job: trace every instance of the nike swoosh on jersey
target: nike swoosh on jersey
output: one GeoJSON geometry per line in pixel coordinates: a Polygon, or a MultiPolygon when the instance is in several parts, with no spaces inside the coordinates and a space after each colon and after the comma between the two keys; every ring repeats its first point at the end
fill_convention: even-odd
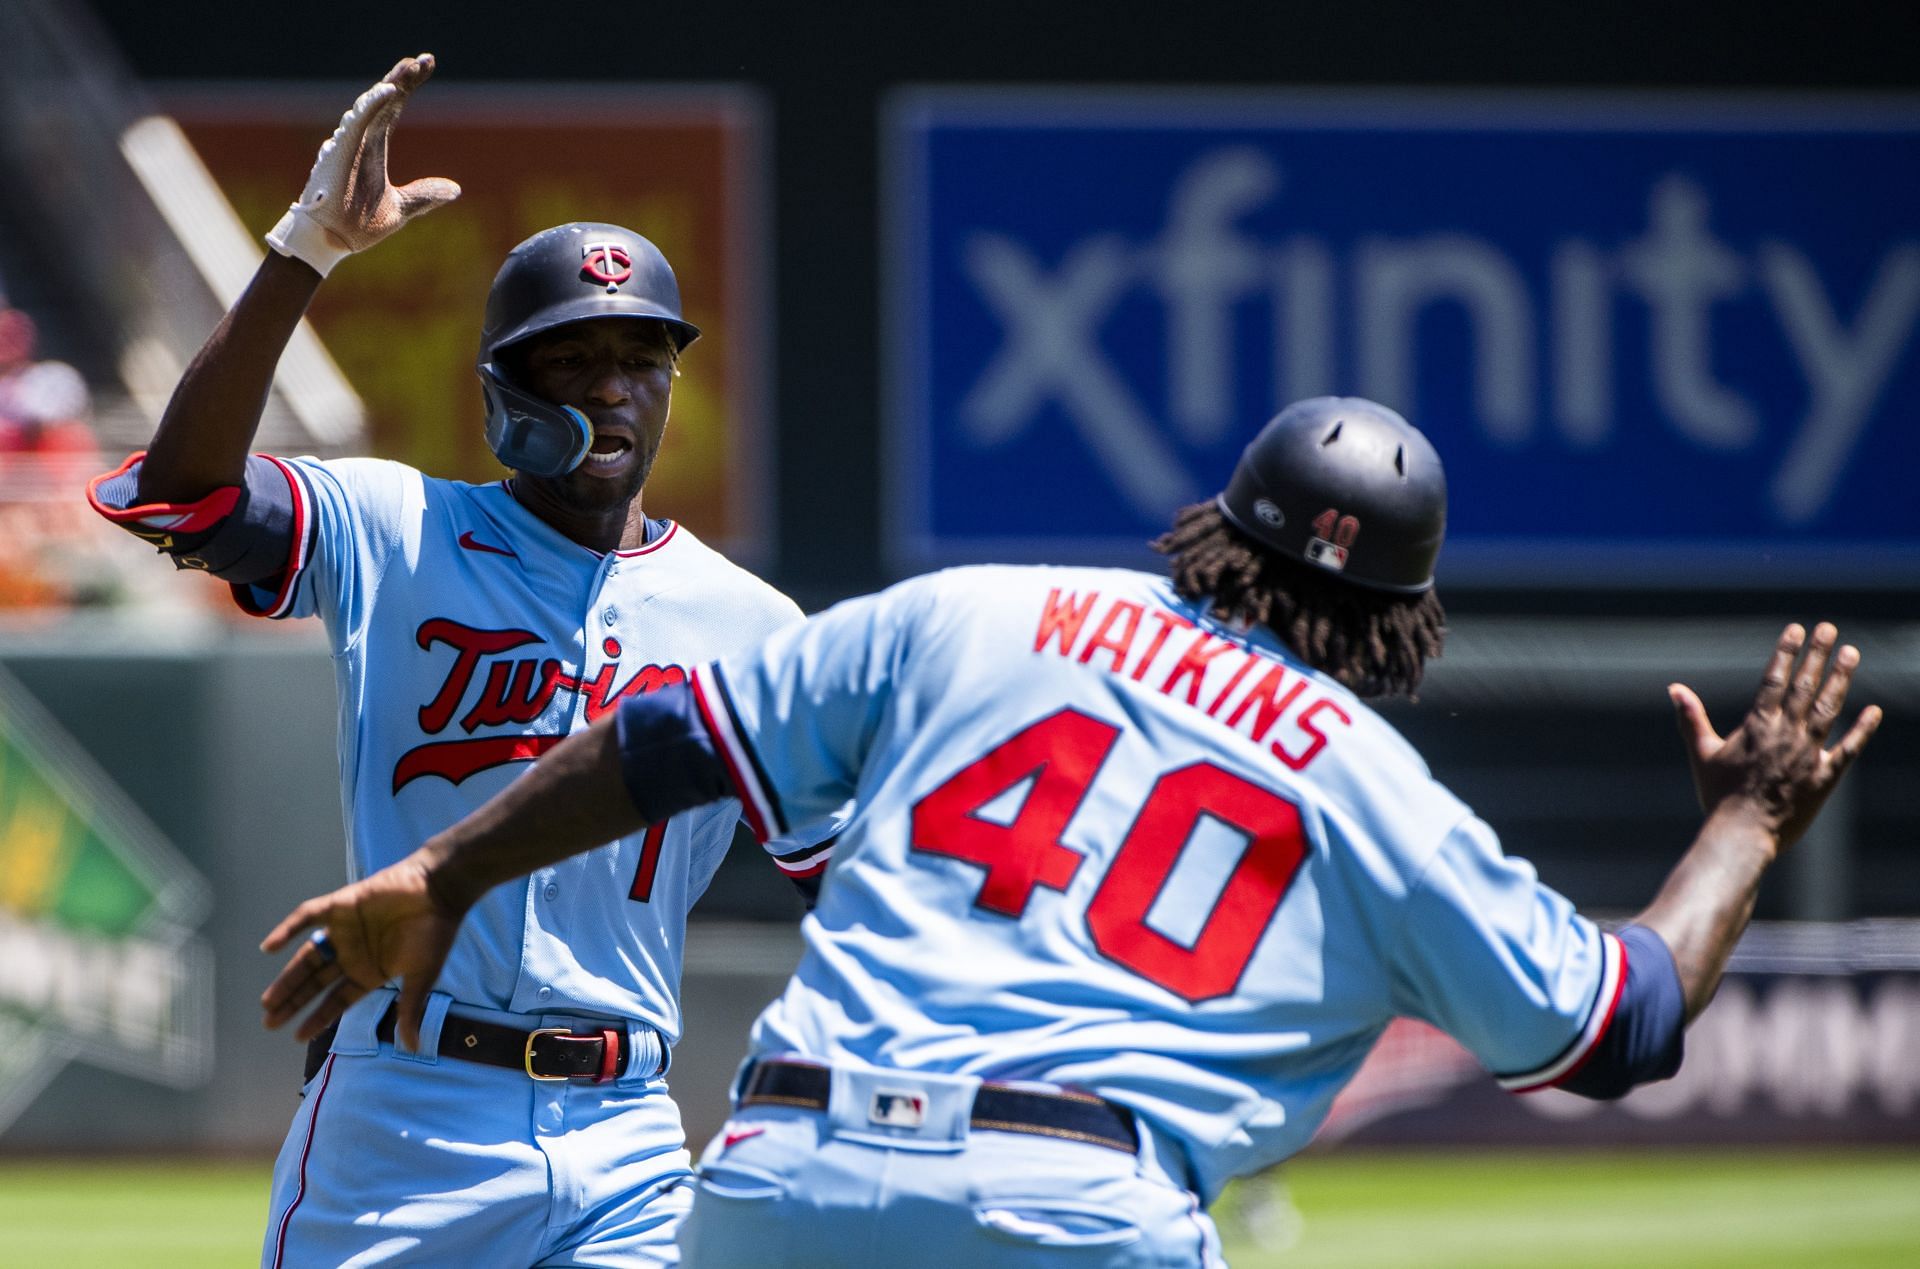
{"type": "Polygon", "coordinates": [[[474,538],[471,530],[461,533],[457,544],[466,549],[516,558],[516,553],[508,549],[480,542],[474,538]]]}
{"type": "Polygon", "coordinates": [[[739,1142],[761,1134],[765,1131],[765,1126],[756,1126],[740,1129],[731,1129],[726,1132],[723,1138],[723,1149],[728,1148],[739,1142]]]}

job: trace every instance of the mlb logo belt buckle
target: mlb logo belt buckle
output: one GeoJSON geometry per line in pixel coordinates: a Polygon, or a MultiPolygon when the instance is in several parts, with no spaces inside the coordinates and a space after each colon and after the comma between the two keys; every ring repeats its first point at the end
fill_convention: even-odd
{"type": "Polygon", "coordinates": [[[877,1090],[872,1094],[868,1114],[869,1121],[878,1125],[900,1128],[918,1128],[924,1126],[928,1099],[922,1094],[907,1090],[877,1090]]]}

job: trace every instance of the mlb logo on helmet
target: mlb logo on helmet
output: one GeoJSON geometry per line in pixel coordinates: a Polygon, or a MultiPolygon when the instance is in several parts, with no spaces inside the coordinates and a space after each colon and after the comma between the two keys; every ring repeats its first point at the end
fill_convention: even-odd
{"type": "Polygon", "coordinates": [[[1323,538],[1315,538],[1310,540],[1306,546],[1305,557],[1308,562],[1329,570],[1338,571],[1344,570],[1348,554],[1347,549],[1323,538]]]}
{"type": "Polygon", "coordinates": [[[582,245],[583,264],[581,271],[583,276],[604,285],[609,293],[617,292],[619,285],[632,279],[633,271],[631,257],[627,248],[622,244],[602,241],[582,245]]]}
{"type": "Polygon", "coordinates": [[[924,1125],[927,1105],[925,1096],[914,1092],[881,1089],[873,1094],[868,1117],[872,1123],[900,1128],[916,1128],[924,1125]]]}

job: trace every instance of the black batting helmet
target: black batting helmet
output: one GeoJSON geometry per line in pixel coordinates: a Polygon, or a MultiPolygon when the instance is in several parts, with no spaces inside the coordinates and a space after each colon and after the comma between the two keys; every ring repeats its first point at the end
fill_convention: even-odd
{"type": "Polygon", "coordinates": [[[1360,585],[1389,592],[1419,593],[1433,586],[1433,568],[1445,533],[1446,480],[1437,454],[1425,437],[1394,410],[1361,398],[1321,397],[1295,402],[1269,421],[1244,451],[1218,504],[1227,521],[1266,547],[1360,585]]]}
{"type": "Polygon", "coordinates": [[[655,245],[631,230],[605,223],[574,222],[542,231],[514,247],[494,279],[487,301],[477,365],[487,403],[486,435],[490,448],[505,466],[539,476],[559,476],[578,466],[591,444],[592,426],[579,410],[545,401],[515,383],[498,361],[501,350],[567,323],[606,317],[625,317],[655,321],[664,326],[677,354],[699,336],[699,329],[682,318],[678,286],[671,267],[655,245]]]}

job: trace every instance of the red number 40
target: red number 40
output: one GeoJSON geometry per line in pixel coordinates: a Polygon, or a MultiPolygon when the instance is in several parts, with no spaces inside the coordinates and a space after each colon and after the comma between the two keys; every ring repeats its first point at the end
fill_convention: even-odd
{"type": "MultiPolygon", "coordinates": [[[[1163,774],[1148,792],[1085,913],[1090,936],[1103,955],[1194,1003],[1232,994],[1306,855],[1298,810],[1285,798],[1204,761],[1163,774]],[[1149,926],[1147,914],[1169,880],[1203,813],[1246,834],[1247,846],[1190,946],[1149,926]]],[[[912,846],[919,850],[961,859],[985,868],[975,906],[1012,918],[1023,914],[1037,885],[1065,892],[1085,858],[1059,840],[1118,738],[1121,729],[1076,711],[1066,709],[1029,726],[963,769],[917,803],[912,813],[912,846]],[[981,809],[1028,779],[1034,781],[1015,819],[1003,825],[977,816],[981,809]]]]}

